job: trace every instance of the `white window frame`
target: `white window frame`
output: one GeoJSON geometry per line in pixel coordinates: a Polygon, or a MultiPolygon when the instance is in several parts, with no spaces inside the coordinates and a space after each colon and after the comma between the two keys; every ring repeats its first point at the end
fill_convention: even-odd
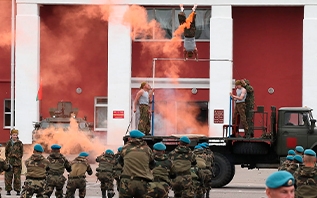
{"type": "MultiPolygon", "coordinates": [[[[5,111],[6,107],[6,102],[9,101],[11,102],[11,99],[4,99],[3,108],[3,116],[4,114],[3,119],[3,128],[6,129],[10,129],[11,128],[11,124],[9,124],[7,127],[5,124],[5,119],[6,115],[10,115],[10,120],[11,118],[11,112],[12,111],[8,112],[5,111]]],[[[10,122],[11,123],[11,119],[10,122]]]]}
{"type": "MultiPolygon", "coordinates": [[[[108,106],[108,98],[106,97],[95,97],[94,104],[94,131],[105,131],[105,132],[107,131],[107,127],[103,128],[99,127],[96,126],[97,116],[96,118],[97,108],[99,107],[106,108],[106,113],[107,115],[108,106]],[[106,100],[107,102],[105,103],[98,103],[98,100],[102,99],[100,100],[106,100]]],[[[107,122],[108,120],[108,114],[105,121],[107,122]]]]}

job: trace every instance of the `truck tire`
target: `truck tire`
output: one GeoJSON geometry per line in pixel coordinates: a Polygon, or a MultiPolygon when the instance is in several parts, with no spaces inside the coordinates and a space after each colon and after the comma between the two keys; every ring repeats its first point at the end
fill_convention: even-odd
{"type": "Polygon", "coordinates": [[[269,146],[267,143],[261,142],[235,142],[233,146],[233,153],[235,154],[252,155],[264,155],[268,154],[269,150],[269,146]]]}
{"type": "Polygon", "coordinates": [[[214,175],[211,182],[212,188],[219,188],[224,186],[228,184],[232,179],[234,175],[233,169],[231,164],[229,160],[223,155],[219,153],[215,152],[214,154],[215,158],[214,161],[214,165],[213,169],[214,175]]]}

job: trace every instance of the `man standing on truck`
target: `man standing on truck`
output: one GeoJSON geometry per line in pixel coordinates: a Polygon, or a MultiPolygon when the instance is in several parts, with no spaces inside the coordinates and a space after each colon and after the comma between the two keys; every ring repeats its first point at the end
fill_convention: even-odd
{"type": "Polygon", "coordinates": [[[172,151],[168,154],[169,159],[171,160],[173,164],[172,169],[172,173],[176,175],[176,177],[172,182],[172,188],[174,192],[174,197],[177,198],[185,197],[189,198],[193,198],[195,197],[194,190],[191,173],[190,169],[197,164],[196,159],[196,155],[192,152],[190,148],[189,149],[190,139],[186,136],[182,136],[179,140],[179,145],[172,151]]]}
{"type": "MultiPolygon", "coordinates": [[[[242,86],[246,89],[247,93],[247,95],[245,101],[246,105],[246,109],[245,114],[246,114],[246,118],[248,125],[249,128],[253,129],[254,124],[253,121],[253,115],[252,111],[254,108],[254,103],[255,105],[254,98],[254,90],[252,86],[250,84],[249,80],[245,79],[242,79],[241,82],[242,82],[242,86]]],[[[251,130],[250,133],[251,136],[254,136],[254,130],[251,130]]]]}
{"type": "MultiPolygon", "coordinates": [[[[236,87],[236,94],[238,95],[233,95],[231,91],[230,94],[231,98],[232,97],[235,102],[235,106],[233,118],[233,125],[237,125],[239,128],[239,124],[241,123],[236,123],[238,118],[237,118],[239,115],[240,119],[240,120],[244,128],[245,135],[244,137],[251,137],[253,136],[249,134],[249,130],[247,121],[246,120],[246,113],[245,115],[246,105],[245,101],[246,99],[247,93],[246,89],[242,87],[242,82],[239,80],[238,79],[235,83],[236,87]]],[[[239,130],[238,128],[237,130],[239,130]]]]}
{"type": "Polygon", "coordinates": [[[304,152],[304,157],[303,162],[304,160],[304,166],[299,166],[299,168],[295,171],[294,176],[296,183],[297,188],[295,193],[297,197],[301,198],[302,197],[316,197],[317,193],[317,176],[316,157],[316,153],[312,150],[307,148],[304,152]]]}
{"type": "Polygon", "coordinates": [[[140,88],[140,89],[137,94],[134,101],[134,106],[133,110],[135,114],[137,106],[139,107],[140,116],[138,125],[138,129],[146,135],[150,135],[151,126],[150,121],[151,115],[151,111],[152,95],[154,91],[154,89],[151,89],[150,85],[146,82],[142,82],[140,88]]]}

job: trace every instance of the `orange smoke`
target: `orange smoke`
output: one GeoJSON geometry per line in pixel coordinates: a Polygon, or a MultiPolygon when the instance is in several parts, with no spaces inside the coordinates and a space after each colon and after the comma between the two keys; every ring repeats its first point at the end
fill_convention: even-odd
{"type": "Polygon", "coordinates": [[[1,23],[0,30],[0,47],[7,47],[11,45],[11,1],[0,1],[0,25],[1,23]]]}
{"type": "Polygon", "coordinates": [[[186,29],[190,28],[191,22],[193,21],[194,15],[196,13],[192,12],[191,12],[189,16],[186,18],[186,22],[182,24],[175,30],[173,39],[171,40],[175,39],[179,39],[182,33],[183,33],[186,27],[186,29]]]}

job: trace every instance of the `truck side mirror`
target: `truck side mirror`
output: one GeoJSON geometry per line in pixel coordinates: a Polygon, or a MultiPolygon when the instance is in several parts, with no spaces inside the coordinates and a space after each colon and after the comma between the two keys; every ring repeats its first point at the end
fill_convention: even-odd
{"type": "Polygon", "coordinates": [[[311,119],[311,125],[310,128],[311,126],[310,131],[312,134],[314,131],[316,120],[317,119],[311,119]]]}

